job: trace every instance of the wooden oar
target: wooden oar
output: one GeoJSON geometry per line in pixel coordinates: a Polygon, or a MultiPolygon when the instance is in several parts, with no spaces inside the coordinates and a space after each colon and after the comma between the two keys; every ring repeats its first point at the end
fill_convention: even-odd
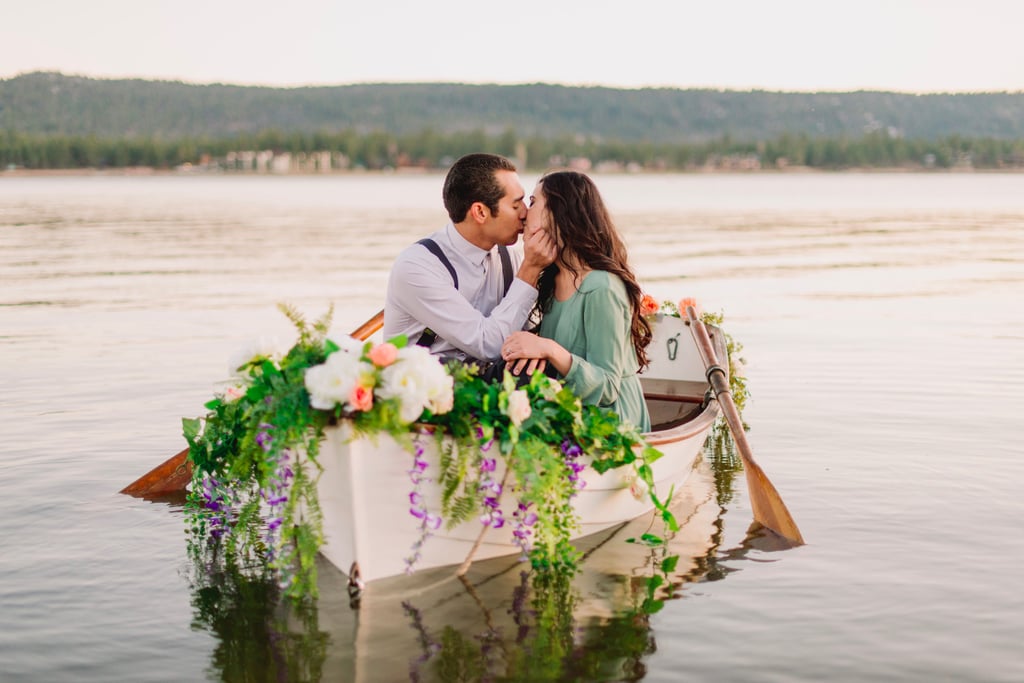
{"type": "MultiPolygon", "coordinates": [[[[120,491],[122,493],[139,497],[150,496],[159,496],[183,490],[191,479],[192,472],[191,461],[187,458],[189,449],[185,448],[120,491]]],[[[355,330],[350,336],[360,340],[365,340],[382,327],[384,311],[381,310],[355,330]]]]}
{"type": "Polygon", "coordinates": [[[690,330],[705,365],[707,378],[715,393],[744,465],[754,520],[796,545],[802,545],[804,541],[797,526],[777,491],[764,472],[755,461],[744,431],[741,417],[732,398],[726,371],[720,366],[704,323],[699,319],[693,306],[686,306],[685,312],[690,324],[690,330]]]}

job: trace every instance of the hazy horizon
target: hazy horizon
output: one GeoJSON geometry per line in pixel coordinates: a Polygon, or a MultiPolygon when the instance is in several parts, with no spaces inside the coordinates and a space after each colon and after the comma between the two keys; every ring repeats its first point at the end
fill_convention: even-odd
{"type": "Polygon", "coordinates": [[[911,94],[1024,92],[1024,44],[1016,34],[1024,19],[1024,4],[976,0],[968,13],[954,0],[868,0],[824,6],[811,0],[783,0],[770,4],[746,0],[713,6],[638,0],[626,10],[608,0],[549,2],[526,0],[513,6],[481,6],[468,0],[449,0],[443,7],[402,0],[350,9],[333,0],[297,0],[284,11],[278,4],[237,0],[137,3],[121,0],[85,4],[64,0],[13,0],[0,27],[0,80],[40,70],[101,79],[137,79],[282,88],[317,87],[383,83],[550,84],[577,87],[701,89],[782,92],[894,92],[911,94]]]}

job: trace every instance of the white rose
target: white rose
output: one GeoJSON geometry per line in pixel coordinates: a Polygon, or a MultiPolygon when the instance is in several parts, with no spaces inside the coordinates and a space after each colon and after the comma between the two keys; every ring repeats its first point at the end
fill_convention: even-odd
{"type": "Polygon", "coordinates": [[[546,382],[541,385],[541,393],[543,397],[550,401],[554,401],[556,398],[558,393],[562,390],[563,386],[558,380],[551,378],[546,378],[546,382]]]}
{"type": "Polygon", "coordinates": [[[365,342],[350,336],[344,335],[337,340],[331,339],[338,346],[340,351],[358,356],[361,356],[365,342]]]}
{"type": "Polygon", "coordinates": [[[444,377],[433,385],[428,392],[428,404],[431,411],[435,414],[442,414],[451,411],[453,407],[454,397],[454,378],[444,373],[444,377]]]}
{"type": "Polygon", "coordinates": [[[381,371],[381,384],[378,394],[383,399],[398,399],[400,406],[400,418],[406,422],[413,422],[419,417],[428,401],[428,393],[423,368],[430,367],[424,362],[422,350],[429,360],[429,351],[424,347],[417,346],[400,349],[396,361],[381,371]]]}
{"type": "Polygon", "coordinates": [[[262,336],[251,341],[234,353],[229,359],[229,373],[233,376],[247,376],[248,372],[240,371],[243,366],[265,359],[277,360],[283,357],[287,351],[277,337],[266,337],[262,336]]]}
{"type": "Polygon", "coordinates": [[[371,365],[360,360],[358,356],[344,352],[335,352],[330,355],[324,363],[307,369],[304,378],[305,385],[310,394],[310,405],[317,409],[330,410],[337,404],[344,404],[348,399],[361,374],[374,371],[371,365]]]}
{"type": "Polygon", "coordinates": [[[513,424],[518,426],[531,415],[532,410],[530,404],[528,395],[525,390],[520,389],[512,392],[508,398],[508,403],[507,414],[513,424]]]}

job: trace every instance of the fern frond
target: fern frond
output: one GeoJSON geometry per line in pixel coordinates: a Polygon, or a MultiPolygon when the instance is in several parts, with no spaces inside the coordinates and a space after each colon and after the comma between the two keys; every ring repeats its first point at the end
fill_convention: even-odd
{"type": "Polygon", "coordinates": [[[447,525],[449,529],[462,522],[470,518],[477,509],[477,501],[475,497],[467,496],[462,496],[455,499],[450,507],[447,516],[447,525]]]}
{"type": "Polygon", "coordinates": [[[308,336],[308,325],[303,314],[293,305],[286,302],[278,302],[277,307],[293,324],[303,337],[308,336]]]}
{"type": "Polygon", "coordinates": [[[325,337],[330,328],[332,322],[334,310],[334,305],[332,301],[327,311],[313,324],[313,330],[317,335],[317,339],[321,340],[325,337]]]}

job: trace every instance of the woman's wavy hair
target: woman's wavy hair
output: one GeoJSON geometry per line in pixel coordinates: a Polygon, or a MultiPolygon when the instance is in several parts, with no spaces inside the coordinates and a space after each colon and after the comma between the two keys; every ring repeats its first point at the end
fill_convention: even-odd
{"type": "MultiPolygon", "coordinates": [[[[628,263],[627,250],[593,181],[586,175],[573,171],[556,171],[545,174],[540,181],[556,239],[562,249],[570,249],[580,263],[593,270],[603,270],[614,274],[622,280],[632,305],[631,336],[641,370],[649,364],[645,349],[651,343],[652,333],[650,324],[640,312],[642,291],[628,263]]],[[[549,310],[554,293],[555,276],[560,270],[557,260],[543,271],[538,284],[538,299],[535,311],[539,314],[549,310]]]]}

